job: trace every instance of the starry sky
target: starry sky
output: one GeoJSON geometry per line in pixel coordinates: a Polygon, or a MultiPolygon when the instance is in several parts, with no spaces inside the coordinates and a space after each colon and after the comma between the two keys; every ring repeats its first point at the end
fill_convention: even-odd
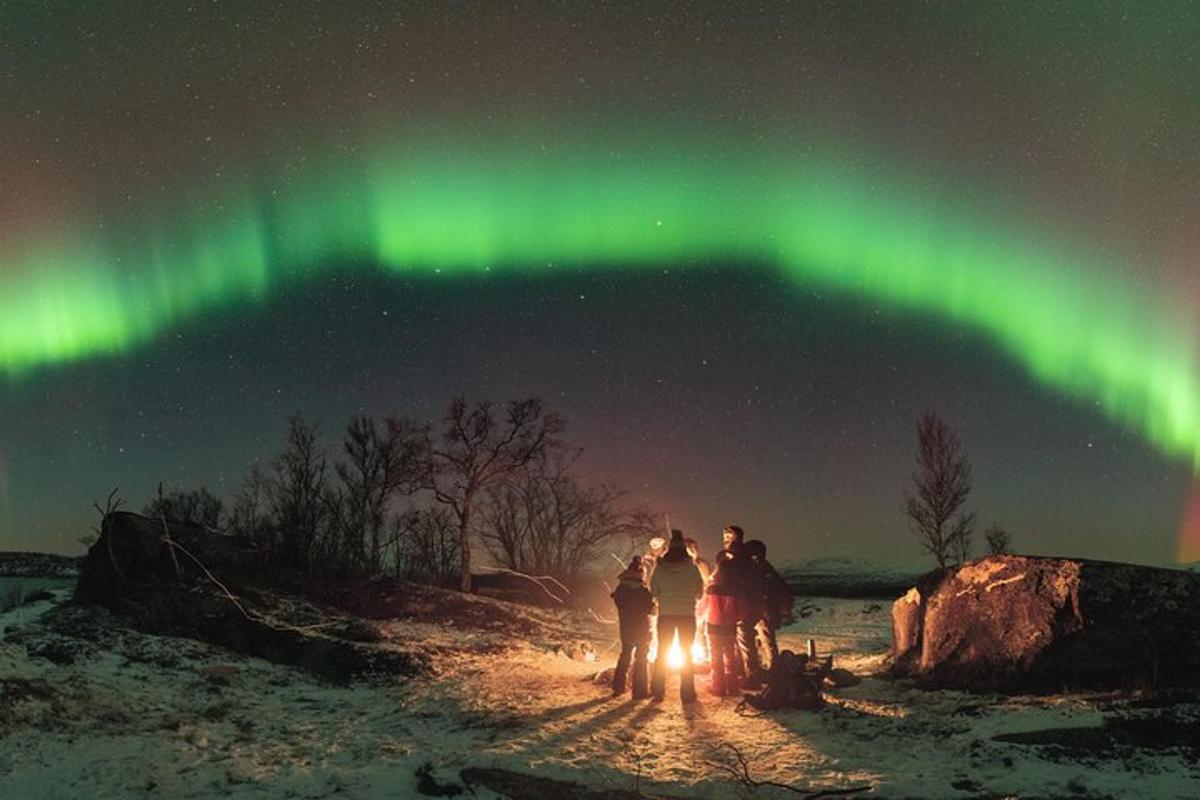
{"type": "Polygon", "coordinates": [[[449,397],[542,396],[566,416],[589,475],[614,481],[713,547],[727,520],[766,540],[777,560],[832,556],[901,564],[922,562],[899,511],[921,410],[937,410],[957,428],[976,469],[973,502],[982,523],[1004,525],[1021,551],[1160,563],[1200,559],[1200,366],[1196,361],[1200,264],[1200,9],[1187,2],[1077,4],[770,2],[714,10],[712,4],[282,3],[16,3],[0,12],[0,547],[72,551],[114,485],[138,508],[158,483],[231,492],[252,461],[278,451],[287,415],[301,411],[333,436],[352,413],[437,416],[449,397]]]}

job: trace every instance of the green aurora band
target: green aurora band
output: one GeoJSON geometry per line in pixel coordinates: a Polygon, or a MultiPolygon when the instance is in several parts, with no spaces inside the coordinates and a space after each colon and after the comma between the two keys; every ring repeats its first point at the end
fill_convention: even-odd
{"type": "Polygon", "coordinates": [[[1103,259],[1081,256],[997,223],[997,216],[906,189],[903,181],[806,159],[740,153],[733,159],[666,146],[624,150],[586,146],[553,150],[447,146],[441,149],[396,148],[274,185],[245,187],[177,212],[146,212],[136,218],[0,255],[0,373],[15,381],[34,367],[128,351],[207,309],[250,304],[305,278],[348,267],[451,276],[488,270],[551,271],[564,264],[611,269],[681,268],[697,263],[778,269],[805,287],[822,287],[943,319],[985,334],[1043,385],[1099,406],[1113,419],[1136,428],[1165,454],[1188,457],[1200,469],[1200,379],[1195,368],[1193,319],[1171,300],[1142,291],[1103,259]]]}

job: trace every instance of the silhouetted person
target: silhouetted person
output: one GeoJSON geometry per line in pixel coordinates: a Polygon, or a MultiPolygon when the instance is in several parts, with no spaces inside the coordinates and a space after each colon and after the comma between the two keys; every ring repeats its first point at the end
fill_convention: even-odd
{"type": "Polygon", "coordinates": [[[612,692],[615,697],[624,693],[632,660],[632,692],[635,699],[648,697],[649,667],[648,652],[652,635],[652,617],[654,610],[654,600],[644,581],[644,566],[641,558],[634,556],[626,570],[619,575],[617,588],[611,594],[618,611],[621,645],[621,652],[613,675],[612,692]]]}
{"type": "Polygon", "coordinates": [[[757,654],[757,645],[760,640],[769,655],[769,666],[774,664],[779,654],[776,632],[791,609],[792,597],[790,588],[767,559],[765,542],[752,540],[745,543],[745,552],[749,559],[750,591],[757,600],[757,605],[761,612],[753,624],[753,631],[757,634],[754,646],[757,654]]]}
{"type": "Polygon", "coordinates": [[[665,688],[668,653],[676,634],[683,654],[680,683],[681,701],[688,703],[695,700],[694,675],[691,652],[696,626],[696,604],[703,594],[703,583],[699,570],[688,554],[682,532],[673,529],[667,551],[660,559],[651,580],[651,592],[658,605],[657,639],[658,643],[651,692],[657,701],[665,698],[665,688]]]}
{"type": "Polygon", "coordinates": [[[742,678],[741,660],[737,648],[736,638],[737,622],[740,615],[741,600],[732,593],[731,586],[733,573],[732,558],[723,552],[718,558],[711,580],[706,589],[703,605],[710,646],[711,692],[717,696],[738,695],[742,678]]]}
{"type": "Polygon", "coordinates": [[[736,630],[738,652],[742,662],[742,670],[745,677],[743,686],[755,689],[763,683],[763,671],[761,661],[755,642],[755,624],[764,612],[760,598],[756,598],[752,586],[751,564],[745,550],[745,535],[743,529],[736,525],[727,525],[723,531],[723,552],[729,555],[731,571],[730,590],[739,600],[739,617],[736,630]]]}
{"type": "MultiPolygon", "coordinates": [[[[644,568],[645,583],[650,584],[659,559],[665,554],[667,547],[667,540],[662,537],[654,537],[649,540],[647,552],[642,557],[644,568]]],[[[651,651],[657,651],[656,627],[652,627],[651,651]]]]}

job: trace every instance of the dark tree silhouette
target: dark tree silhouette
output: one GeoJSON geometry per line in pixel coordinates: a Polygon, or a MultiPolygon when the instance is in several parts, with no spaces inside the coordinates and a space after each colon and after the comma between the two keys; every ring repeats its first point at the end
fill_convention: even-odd
{"type": "Polygon", "coordinates": [[[963,509],[971,489],[971,465],[962,450],[960,439],[946,422],[932,412],[921,415],[917,425],[918,443],[916,466],[912,474],[913,492],[906,492],[904,507],[911,529],[942,569],[954,558],[964,559],[970,553],[970,543],[976,515],[963,509]]]}
{"type": "Polygon", "coordinates": [[[269,495],[271,515],[281,535],[280,545],[284,558],[291,563],[311,569],[316,542],[328,515],[328,494],[326,458],[317,445],[317,429],[298,415],[289,420],[288,444],[284,452],[275,460],[274,473],[269,482],[269,495]]]}
{"type": "Polygon", "coordinates": [[[985,540],[990,554],[1002,554],[1011,552],[1011,535],[998,525],[992,525],[985,532],[985,540]]]}
{"type": "Polygon", "coordinates": [[[389,505],[397,494],[416,491],[420,475],[418,460],[422,450],[423,429],[404,418],[389,418],[382,426],[367,417],[355,416],[348,424],[343,442],[345,461],[337,463],[335,470],[341,482],[340,493],[330,499],[331,507],[337,509],[337,526],[331,533],[337,540],[334,547],[345,571],[353,573],[377,573],[382,567],[385,547],[388,543],[389,505]]]}
{"type": "Polygon", "coordinates": [[[508,402],[501,417],[491,402],[483,401],[471,407],[462,395],[452,401],[443,421],[441,434],[436,440],[430,435],[426,435],[422,486],[433,494],[435,500],[450,509],[457,527],[462,591],[471,592],[471,538],[475,513],[487,489],[511,477],[554,445],[554,436],[562,430],[563,422],[560,416],[545,409],[541,401],[535,398],[508,402]]]}
{"type": "Polygon", "coordinates": [[[164,494],[161,482],[157,490],[157,496],[143,508],[143,514],[156,518],[163,518],[168,522],[202,525],[216,529],[220,524],[223,511],[223,502],[204,487],[191,490],[174,490],[164,494]]]}
{"type": "Polygon", "coordinates": [[[607,559],[600,549],[614,540],[623,537],[648,536],[659,527],[650,513],[645,510],[621,507],[625,492],[610,484],[587,485],[576,479],[570,472],[581,454],[580,450],[559,450],[534,460],[510,479],[488,490],[480,512],[484,523],[479,536],[490,555],[503,566],[520,572],[551,576],[570,583],[599,557],[607,559]]]}
{"type": "Polygon", "coordinates": [[[264,566],[276,550],[274,525],[270,515],[270,479],[263,471],[258,461],[255,461],[240,485],[233,493],[228,522],[228,527],[233,535],[247,538],[255,542],[260,551],[264,566]]]}
{"type": "Polygon", "coordinates": [[[393,519],[392,526],[394,537],[390,542],[394,547],[394,568],[396,576],[442,585],[457,577],[460,569],[458,531],[450,510],[441,504],[426,508],[413,508],[393,519]]]}

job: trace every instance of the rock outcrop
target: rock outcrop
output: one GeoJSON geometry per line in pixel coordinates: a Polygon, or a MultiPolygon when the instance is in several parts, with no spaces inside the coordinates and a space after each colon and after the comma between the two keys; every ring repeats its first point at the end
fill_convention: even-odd
{"type": "Polygon", "coordinates": [[[987,557],[927,575],[892,607],[893,670],[929,685],[973,690],[1052,691],[1076,688],[1162,688],[1200,685],[1200,575],[1184,571],[1096,561],[1003,555],[987,557]]]}
{"type": "Polygon", "coordinates": [[[428,668],[425,654],[379,643],[375,627],[364,621],[336,613],[264,586],[262,565],[245,542],[195,525],[172,523],[165,530],[163,521],[125,512],[115,512],[106,517],[101,534],[84,559],[74,597],[76,603],[102,605],[145,633],[193,637],[278,663],[297,666],[338,683],[357,676],[417,673],[428,668]]]}

